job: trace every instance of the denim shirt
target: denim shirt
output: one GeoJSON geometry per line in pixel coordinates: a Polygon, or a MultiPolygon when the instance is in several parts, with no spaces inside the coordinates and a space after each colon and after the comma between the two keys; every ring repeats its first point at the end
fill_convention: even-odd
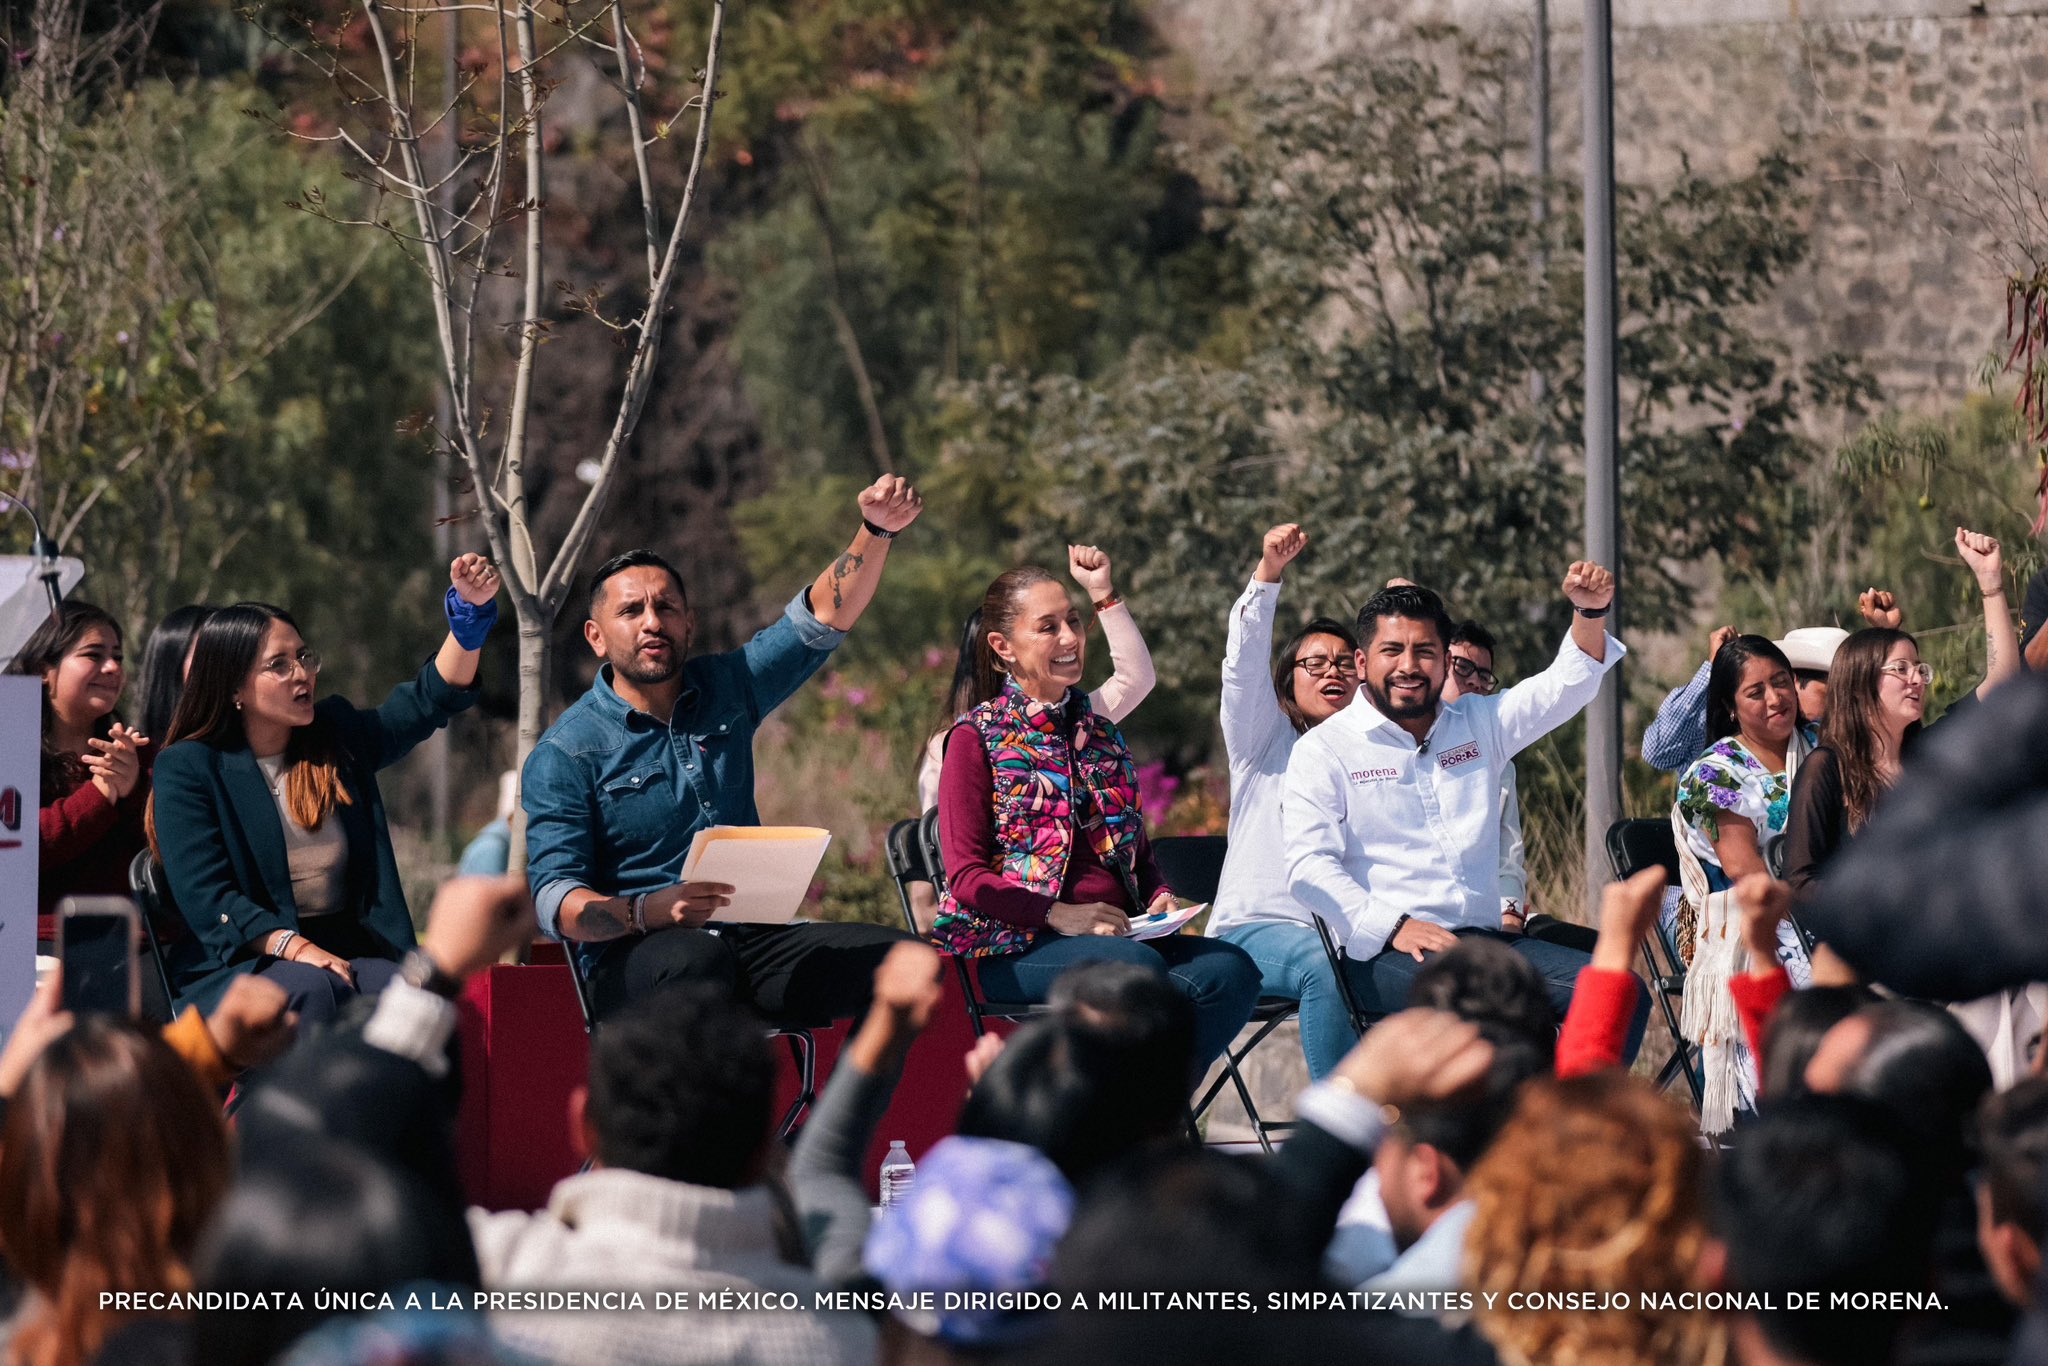
{"type": "Polygon", "coordinates": [[[528,874],[542,930],[558,940],[560,906],[570,892],[585,887],[611,897],[650,891],[678,882],[694,833],[712,825],[757,825],[752,740],[762,721],[820,667],[845,634],[820,622],[800,592],[779,620],[734,652],[690,658],[684,665],[684,686],[668,725],[628,705],[613,688],[608,664],[588,691],[541,737],[522,771],[522,801],[528,820],[528,874]]]}

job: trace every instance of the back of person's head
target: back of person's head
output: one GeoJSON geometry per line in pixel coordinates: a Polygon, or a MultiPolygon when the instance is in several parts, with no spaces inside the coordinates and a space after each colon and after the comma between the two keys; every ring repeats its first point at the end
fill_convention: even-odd
{"type": "Polygon", "coordinates": [[[87,1014],[47,1048],[32,1066],[8,1108],[0,1142],[0,1249],[11,1269],[39,1293],[44,1305],[22,1322],[12,1342],[22,1361],[88,1360],[122,1316],[100,1308],[100,1295],[119,1290],[191,1288],[191,1261],[205,1225],[228,1187],[228,1142],[218,1104],[184,1062],[152,1032],[110,1016],[87,1014]]]}
{"type": "Polygon", "coordinates": [[[1347,655],[1354,655],[1359,646],[1358,638],[1352,628],[1332,618],[1319,616],[1311,620],[1284,641],[1273,659],[1272,674],[1275,691],[1283,712],[1298,732],[1305,732],[1309,727],[1296,702],[1296,683],[1301,671],[1297,667],[1305,643],[1317,636],[1328,636],[1340,642],[1347,655]]]}
{"type": "Polygon", "coordinates": [[[1045,1154],[1078,1189],[1120,1157],[1185,1137],[1186,1066],[1171,1074],[1177,1088],[1168,1102],[1147,1050],[1130,1048],[1105,1032],[1065,1015],[1055,1014],[1030,1020],[1017,1030],[967,1098],[955,1129],[963,1136],[1002,1139],[1028,1145],[1045,1154]]]}
{"type": "Polygon", "coordinates": [[[302,1307],[272,1312],[227,1309],[201,1314],[195,1326],[195,1359],[216,1366],[252,1366],[269,1361],[336,1311],[315,1301],[316,1290],[343,1290],[379,1293],[419,1284],[474,1291],[482,1283],[463,1211],[405,1171],[380,1162],[350,1143],[310,1136],[294,1148],[266,1153],[261,1162],[245,1166],[206,1238],[196,1266],[201,1289],[222,1292],[298,1292],[302,1307]]]}
{"type": "Polygon", "coordinates": [[[1980,1109],[1978,1130],[1984,1189],[1991,1218],[1998,1223],[2014,1225],[2039,1244],[2048,1228],[2048,1210],[2043,1210],[2048,1191],[2043,1175],[2048,1169],[2048,1078],[2027,1076],[2006,1091],[1987,1094],[1980,1109]]]}
{"type": "Polygon", "coordinates": [[[587,1118],[595,1134],[596,1156],[605,1165],[701,1186],[734,1189],[757,1182],[768,1143],[775,1076],[770,1043],[760,1021],[715,988],[692,984],[669,986],[627,1006],[598,1029],[591,1048],[587,1118]]]}
{"type": "MultiPolygon", "coordinates": [[[[1910,634],[1890,628],[1868,628],[1851,633],[1837,649],[1827,673],[1827,708],[1821,739],[1835,755],[1849,831],[1860,829],[1875,807],[1886,786],[1880,768],[1883,671],[1893,649],[1902,644],[1918,646],[1910,634]]],[[[1906,727],[1909,734],[1921,728],[1917,721],[1906,727]]]]}
{"type": "Polygon", "coordinates": [[[1792,667],[1780,647],[1768,638],[1755,635],[1738,635],[1721,645],[1710,666],[1707,695],[1707,733],[1710,743],[1737,734],[1740,729],[1736,711],[1736,699],[1746,670],[1754,660],[1765,660],[1791,676],[1792,667]]]}
{"type": "Polygon", "coordinates": [[[1001,693],[1006,672],[989,639],[991,634],[1009,635],[1016,628],[1025,595],[1033,588],[1045,583],[1060,584],[1060,580],[1048,570],[1036,565],[1022,565],[1004,572],[990,584],[975,614],[979,621],[979,628],[973,644],[975,664],[974,681],[969,707],[988,701],[1001,693]]]}
{"type": "Polygon", "coordinates": [[[185,685],[185,667],[200,628],[213,609],[208,606],[193,604],[174,609],[158,623],[145,644],[141,666],[139,724],[144,734],[161,743],[167,739],[173,717],[185,685]]]}
{"type": "Polygon", "coordinates": [[[1431,960],[1413,979],[1408,1005],[1448,1011],[1477,1026],[1497,1046],[1512,1039],[1535,1051],[1546,1069],[1554,1059],[1558,1021],[1543,979],[1529,960],[1498,939],[1464,938],[1455,947],[1431,960]]]}
{"type": "Polygon", "coordinates": [[[1949,1011],[1920,1002],[1889,1000],[1864,1007],[1855,1017],[1868,1025],[1868,1040],[1844,1076],[1841,1092],[1873,1099],[1917,1136],[1919,1154],[1930,1162],[1945,1163],[1959,1176],[1969,1162],[1976,1109],[1993,1084],[1989,1063],[1980,1047],[1949,1011]]]}
{"type": "Polygon", "coordinates": [[[1301,1236],[1302,1227],[1279,1216],[1281,1204],[1261,1164],[1203,1148],[1189,1147],[1129,1158],[1107,1169],[1085,1195],[1054,1257],[1052,1284],[1063,1291],[1196,1289],[1254,1291],[1315,1286],[1321,1279],[1321,1249],[1301,1236]]]}
{"type": "Polygon", "coordinates": [[[1524,1083],[1553,1073],[1554,1047],[1539,1049],[1525,1038],[1498,1034],[1482,1026],[1482,1033],[1493,1041],[1493,1057],[1481,1082],[1449,1101],[1418,1101],[1402,1107],[1397,1133],[1409,1143],[1430,1145],[1465,1173],[1470,1173],[1513,1117],[1524,1083]]]}
{"type": "Polygon", "coordinates": [[[939,723],[939,730],[946,730],[981,700],[976,696],[978,671],[984,633],[981,610],[978,605],[965,618],[960,634],[953,673],[947,689],[939,723]]]}
{"type": "Polygon", "coordinates": [[[687,606],[687,592],[680,574],[670,562],[654,551],[643,548],[635,548],[614,555],[598,566],[591,576],[587,605],[588,613],[594,615],[597,607],[603,599],[606,583],[618,574],[634,568],[655,568],[666,574],[672,582],[681,602],[687,606]]]}
{"type": "Polygon", "coordinates": [[[1832,1307],[1834,1293],[1916,1291],[1928,1286],[1939,1203],[1935,1189],[1914,1166],[1908,1136],[1881,1107],[1858,1097],[1803,1095],[1775,1102],[1721,1155],[1716,1185],[1715,1230],[1725,1250],[1727,1289],[1767,1297],[1776,1307],[1751,1313],[1768,1343],[1782,1359],[1818,1366],[1857,1366],[1889,1360],[1903,1316],[1879,1309],[1832,1307]],[[1820,1291],[1820,1309],[1788,1308],[1789,1294],[1820,1291]]]}
{"type": "Polygon", "coordinates": [[[1630,1313],[1587,1313],[1574,1309],[1508,1309],[1510,1292],[1639,1292],[1688,1285],[1696,1272],[1706,1235],[1702,1207],[1702,1157],[1695,1118],[1640,1078],[1612,1069],[1567,1080],[1538,1078],[1523,1086],[1514,1116],[1473,1170],[1465,1188],[1476,1209],[1465,1247],[1468,1289],[1500,1297],[1477,1308],[1481,1330],[1507,1355],[1530,1361],[1630,1361],[1688,1363],[1709,1360],[1720,1331],[1710,1316],[1694,1311],[1641,1307],[1630,1313]]]}
{"type": "Polygon", "coordinates": [[[1447,645],[1455,627],[1439,595],[1430,589],[1405,584],[1380,589],[1371,596],[1357,614],[1356,637],[1360,648],[1370,647],[1381,619],[1392,617],[1418,621],[1434,625],[1440,639],[1447,645]]]}
{"type": "MultiPolygon", "coordinates": [[[[918,1295],[948,1296],[1031,1291],[1045,1286],[1054,1249],[1069,1228],[1074,1204],[1073,1188],[1045,1154],[1025,1144],[955,1135],[941,1140],[921,1159],[911,1192],[884,1209],[870,1228],[862,1257],[868,1272],[890,1292],[913,1304],[918,1295]]],[[[899,1319],[916,1333],[953,1348],[984,1349],[1015,1343],[1043,1325],[1043,1315],[942,1298],[937,1306],[896,1311],[899,1319]]]]}
{"type": "Polygon", "coordinates": [[[1867,986],[1855,984],[1813,987],[1788,993],[1769,1015],[1760,1062],[1760,1097],[1767,1102],[1807,1094],[1806,1069],[1822,1040],[1833,1026],[1879,998],[1867,986]]]}
{"type": "Polygon", "coordinates": [[[247,1080],[235,1119],[239,1162],[245,1172],[296,1150],[311,1140],[348,1143],[411,1175],[420,1186],[460,1210],[460,1186],[454,1118],[444,1096],[447,1083],[411,1061],[365,1042],[355,1030],[338,1029],[307,1038],[247,1080]]]}
{"type": "Polygon", "coordinates": [[[1196,1015],[1192,1003],[1160,968],[1128,962],[1100,962],[1081,964],[1059,975],[1048,993],[1049,1007],[1096,1031],[1119,1046],[1151,1051],[1178,1076],[1186,1074],[1192,1064],[1196,1015]]]}

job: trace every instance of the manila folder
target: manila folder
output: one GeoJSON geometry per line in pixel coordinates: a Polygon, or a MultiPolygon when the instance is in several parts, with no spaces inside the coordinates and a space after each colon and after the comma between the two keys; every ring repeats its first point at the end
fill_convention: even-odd
{"type": "Polygon", "coordinates": [[[716,826],[700,830],[694,837],[681,874],[684,882],[721,882],[735,887],[730,904],[710,917],[716,923],[787,924],[798,914],[830,840],[830,831],[813,827],[750,827],[716,826]]]}

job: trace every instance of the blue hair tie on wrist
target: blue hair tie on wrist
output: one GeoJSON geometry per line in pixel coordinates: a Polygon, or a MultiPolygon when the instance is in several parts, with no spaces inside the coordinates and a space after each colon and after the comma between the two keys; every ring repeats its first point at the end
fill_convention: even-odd
{"type": "Polygon", "coordinates": [[[468,603],[451,585],[443,602],[451,633],[464,650],[477,650],[481,648],[498,618],[498,610],[495,598],[479,606],[468,603]]]}

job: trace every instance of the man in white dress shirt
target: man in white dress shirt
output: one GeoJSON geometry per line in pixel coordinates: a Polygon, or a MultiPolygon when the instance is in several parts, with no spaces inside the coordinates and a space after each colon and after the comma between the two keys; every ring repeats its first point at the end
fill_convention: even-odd
{"type": "MultiPolygon", "coordinates": [[[[1615,593],[1613,575],[1600,565],[1578,562],[1567,571],[1562,588],[1574,611],[1571,632],[1548,668],[1500,694],[1443,700],[1452,624],[1438,596],[1407,584],[1375,593],[1358,615],[1360,693],[1354,703],[1300,739],[1288,763],[1282,825],[1290,888],[1300,903],[1326,920],[1345,943],[1354,993],[1365,1011],[1377,1015],[1402,1009],[1414,976],[1432,955],[1454,946],[1460,933],[1502,936],[1542,973],[1561,1020],[1586,953],[1501,930],[1501,778],[1512,757],[1582,711],[1625,649],[1601,627],[1615,593]]],[[[1642,996],[1628,1047],[1632,1053],[1647,1016],[1642,996]]]]}

